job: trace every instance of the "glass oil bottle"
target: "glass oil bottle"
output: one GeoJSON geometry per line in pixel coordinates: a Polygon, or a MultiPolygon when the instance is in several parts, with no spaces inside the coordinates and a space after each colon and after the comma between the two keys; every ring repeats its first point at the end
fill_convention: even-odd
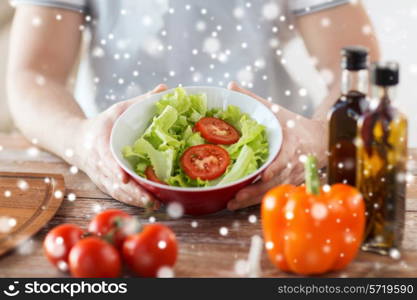
{"type": "Polygon", "coordinates": [[[373,96],[369,111],[363,116],[359,122],[357,145],[358,149],[358,159],[357,186],[363,195],[366,203],[366,210],[367,218],[364,243],[361,249],[382,254],[390,254],[390,250],[397,250],[401,245],[403,233],[405,208],[407,143],[407,118],[392,105],[392,101],[395,96],[395,88],[399,81],[399,67],[396,62],[374,64],[371,69],[372,91],[373,96]]]}
{"type": "Polygon", "coordinates": [[[357,134],[357,124],[358,120],[366,110],[368,105],[367,95],[368,91],[368,49],[358,46],[350,46],[342,49],[342,72],[341,95],[328,114],[329,126],[328,163],[328,184],[345,183],[355,186],[356,180],[356,156],[357,150],[355,145],[355,141],[357,134]]]}

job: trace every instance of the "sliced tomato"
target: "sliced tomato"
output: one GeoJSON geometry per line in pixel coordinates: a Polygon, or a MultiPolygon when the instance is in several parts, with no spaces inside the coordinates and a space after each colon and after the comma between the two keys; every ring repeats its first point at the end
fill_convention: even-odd
{"type": "Polygon", "coordinates": [[[195,179],[199,178],[203,180],[212,180],[217,178],[221,176],[226,170],[230,162],[230,158],[228,152],[224,149],[216,145],[203,144],[201,145],[193,146],[188,148],[184,153],[181,158],[181,166],[184,171],[190,178],[195,179]]]}
{"type": "Polygon", "coordinates": [[[199,131],[202,137],[210,143],[217,144],[223,144],[227,145],[235,143],[239,140],[240,136],[239,132],[231,125],[224,121],[220,119],[212,117],[204,117],[197,122],[195,126],[195,130],[199,131]]]}
{"type": "Polygon", "coordinates": [[[160,180],[157,176],[152,166],[148,166],[145,171],[146,178],[151,181],[157,182],[158,183],[166,185],[166,183],[160,180]]]}

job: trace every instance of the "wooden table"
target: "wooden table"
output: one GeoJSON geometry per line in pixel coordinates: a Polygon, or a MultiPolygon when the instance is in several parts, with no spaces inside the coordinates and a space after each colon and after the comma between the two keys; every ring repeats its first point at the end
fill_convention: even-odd
{"type": "MultiPolygon", "coordinates": [[[[29,251],[12,251],[0,258],[0,277],[62,277],[68,275],[58,271],[50,265],[42,253],[41,244],[46,233],[54,226],[64,223],[72,223],[85,226],[98,209],[118,208],[143,218],[143,210],[122,204],[99,191],[86,175],[80,172],[74,175],[69,170],[69,166],[59,158],[42,151],[34,157],[28,149],[33,146],[21,136],[17,134],[10,135],[0,134],[0,171],[15,172],[59,173],[64,175],[67,189],[66,193],[76,193],[77,199],[72,202],[64,199],[63,204],[49,224],[38,233],[28,244],[29,251]]],[[[179,220],[161,221],[172,228],[175,232],[180,244],[179,259],[175,267],[175,276],[182,277],[238,277],[235,267],[237,261],[247,259],[250,242],[252,235],[262,235],[259,219],[259,206],[233,213],[225,211],[212,215],[195,218],[186,216],[179,220]],[[226,236],[219,235],[219,229],[225,227],[229,230],[226,236]],[[249,216],[256,215],[256,222],[249,222],[249,216]]],[[[406,212],[406,227],[401,260],[397,260],[373,254],[361,252],[356,259],[343,271],[326,274],[331,277],[417,277],[417,183],[411,183],[408,189],[406,212]]],[[[263,277],[290,277],[294,275],[279,271],[270,264],[264,250],[261,263],[263,277]]]]}

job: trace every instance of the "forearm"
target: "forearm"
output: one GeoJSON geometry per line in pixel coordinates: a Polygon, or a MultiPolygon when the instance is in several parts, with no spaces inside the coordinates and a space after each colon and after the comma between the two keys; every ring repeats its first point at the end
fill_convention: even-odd
{"type": "Polygon", "coordinates": [[[336,82],[328,89],[328,93],[320,104],[316,109],[313,116],[314,119],[323,121],[327,120],[327,116],[328,112],[330,109],[334,104],[339,97],[341,92],[340,91],[340,84],[339,82],[340,72],[338,72],[339,77],[336,77],[336,82]]]}
{"type": "Polygon", "coordinates": [[[70,155],[77,152],[75,147],[79,147],[78,142],[79,138],[85,118],[84,114],[69,91],[65,87],[63,83],[57,81],[52,78],[44,77],[33,71],[29,70],[25,70],[9,74],[8,87],[9,105],[16,125],[29,140],[36,139],[39,146],[63,158],[70,164],[77,164],[77,155],[70,155]]]}

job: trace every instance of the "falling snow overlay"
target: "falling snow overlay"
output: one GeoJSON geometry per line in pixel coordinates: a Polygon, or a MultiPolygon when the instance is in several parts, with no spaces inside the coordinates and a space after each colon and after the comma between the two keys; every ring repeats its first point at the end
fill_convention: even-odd
{"type": "MultiPolygon", "coordinates": [[[[229,81],[236,80],[243,86],[252,90],[259,95],[294,111],[307,115],[312,114],[312,101],[307,89],[298,85],[287,70],[285,50],[287,43],[297,36],[289,9],[284,0],[252,2],[236,0],[223,2],[220,7],[218,3],[199,0],[190,2],[185,0],[173,1],[164,0],[144,1],[137,5],[127,0],[101,3],[93,0],[89,5],[89,14],[85,16],[86,24],[79,28],[89,36],[89,54],[81,65],[76,88],[76,96],[83,108],[89,116],[106,109],[116,102],[134,97],[144,93],[160,83],[165,83],[171,87],[179,85],[209,85],[226,87],[229,81]],[[115,11],[120,12],[114,22],[107,22],[108,18],[113,15],[115,11]]],[[[34,27],[40,27],[45,23],[40,16],[34,16],[31,22],[34,27]]],[[[47,84],[46,79],[40,76],[36,80],[37,84],[43,86],[47,84]]],[[[62,15],[55,15],[56,22],[64,22],[62,15]]]]}

